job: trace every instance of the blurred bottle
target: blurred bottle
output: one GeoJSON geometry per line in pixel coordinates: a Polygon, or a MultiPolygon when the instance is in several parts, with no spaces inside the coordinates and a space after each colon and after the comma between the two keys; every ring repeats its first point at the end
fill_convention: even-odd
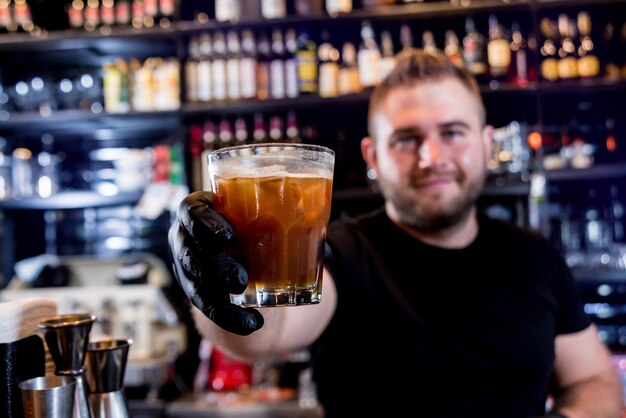
{"type": "Polygon", "coordinates": [[[283,18],[287,16],[287,6],[285,0],[261,0],[261,11],[263,18],[268,19],[272,19],[283,18]]]}
{"type": "Polygon", "coordinates": [[[258,37],[257,49],[258,54],[256,70],[257,70],[256,80],[257,90],[257,98],[260,100],[267,100],[270,96],[271,64],[271,45],[267,33],[263,32],[258,37]]]}
{"type": "Polygon", "coordinates": [[[351,12],[353,7],[352,0],[325,0],[326,9],[327,13],[331,16],[336,16],[340,13],[347,13],[351,12]]]}
{"type": "Polygon", "coordinates": [[[527,41],[522,32],[518,22],[513,22],[511,29],[511,40],[510,44],[511,56],[511,63],[509,68],[508,77],[510,83],[515,84],[521,87],[526,87],[530,81],[534,81],[534,77],[531,72],[534,71],[534,66],[532,66],[532,58],[530,48],[527,41]]]}
{"type": "Polygon", "coordinates": [[[286,134],[287,142],[292,143],[298,143],[303,142],[300,135],[300,131],[297,119],[296,114],[293,110],[289,110],[287,114],[286,127],[286,134]]]}
{"type": "Polygon", "coordinates": [[[357,62],[356,61],[356,47],[350,42],[344,42],[341,55],[341,62],[338,74],[338,91],[339,95],[344,95],[349,94],[360,93],[362,90],[357,62]]]}
{"type": "Polygon", "coordinates": [[[571,20],[564,12],[558,15],[558,30],[560,41],[560,46],[558,50],[558,75],[560,80],[567,80],[574,79],[579,77],[578,62],[578,55],[574,40],[576,29],[574,24],[571,20]]]}
{"type": "Polygon", "coordinates": [[[197,89],[197,100],[201,102],[207,102],[213,100],[212,54],[213,50],[211,36],[207,31],[200,34],[198,48],[198,61],[196,65],[197,89]]]}
{"type": "Polygon", "coordinates": [[[198,64],[200,56],[199,49],[199,42],[197,37],[193,36],[189,39],[188,52],[189,55],[184,65],[185,79],[185,100],[188,102],[194,102],[198,101],[198,64]]]}
{"type": "Polygon", "coordinates": [[[317,49],[317,45],[313,39],[311,39],[307,31],[303,28],[301,28],[298,35],[297,40],[298,49],[296,54],[297,58],[299,94],[314,94],[318,92],[318,70],[317,49]]]}
{"type": "Polygon", "coordinates": [[[556,25],[555,22],[546,17],[541,20],[540,24],[540,28],[543,38],[543,43],[540,49],[541,56],[540,73],[543,80],[552,81],[558,80],[559,74],[557,48],[558,42],[556,41],[557,37],[556,25]]]}
{"type": "Polygon", "coordinates": [[[487,46],[487,57],[490,77],[492,81],[503,82],[507,82],[507,77],[511,63],[511,52],[510,43],[504,31],[495,14],[489,15],[489,38],[487,46]]]}
{"type": "Polygon", "coordinates": [[[487,60],[485,54],[485,40],[483,35],[477,31],[472,17],[468,16],[465,21],[465,29],[466,33],[463,39],[463,57],[467,68],[474,76],[479,83],[486,83],[487,79],[487,60]]]}
{"type": "Polygon", "coordinates": [[[202,155],[203,147],[202,138],[203,134],[201,125],[195,124],[190,125],[189,142],[189,151],[191,163],[191,182],[190,186],[192,191],[202,190],[202,155]]]}
{"type": "Polygon", "coordinates": [[[220,101],[227,98],[227,90],[228,76],[226,66],[227,53],[226,38],[224,32],[220,30],[213,33],[213,51],[211,63],[212,98],[213,100],[220,101]]]}
{"type": "Polygon", "coordinates": [[[380,83],[380,75],[379,70],[380,66],[381,52],[375,38],[375,33],[370,21],[363,21],[361,25],[361,41],[357,55],[357,60],[361,85],[365,89],[370,89],[380,83]]]}
{"type": "Polygon", "coordinates": [[[578,49],[578,73],[581,78],[592,78],[600,75],[600,62],[596,52],[594,43],[591,37],[592,27],[591,17],[588,12],[582,11],[577,14],[577,26],[580,39],[578,49]]]}
{"type": "Polygon", "coordinates": [[[456,65],[461,68],[465,67],[462,48],[461,48],[459,39],[456,33],[452,30],[447,30],[445,33],[444,54],[456,65]]]}
{"type": "Polygon", "coordinates": [[[242,116],[238,116],[235,120],[234,124],[235,134],[235,145],[243,145],[247,143],[249,138],[247,125],[246,121],[242,116]]]}
{"type": "Polygon", "coordinates": [[[299,96],[298,73],[298,69],[297,52],[298,48],[297,41],[297,34],[294,28],[288,28],[285,32],[285,48],[286,52],[285,63],[285,80],[286,96],[292,98],[299,96]]]}
{"type": "Polygon", "coordinates": [[[227,87],[227,95],[228,99],[235,100],[241,98],[241,80],[240,78],[241,74],[240,70],[241,46],[238,33],[234,30],[229,30],[226,35],[227,39],[226,71],[227,87]]]}
{"type": "Polygon", "coordinates": [[[322,97],[336,97],[338,94],[338,81],[339,67],[338,63],[339,53],[329,40],[330,35],[328,31],[323,31],[321,38],[322,40],[318,48],[319,68],[319,95],[322,97]]]}
{"type": "Polygon", "coordinates": [[[390,31],[384,30],[386,31],[381,32],[381,42],[382,54],[381,58],[379,62],[379,75],[381,80],[383,79],[392,71],[396,64],[394,47],[392,37],[390,31]]]}
{"type": "Polygon", "coordinates": [[[270,96],[274,99],[281,99],[286,97],[286,85],[285,62],[286,58],[285,51],[285,46],[281,29],[277,28],[272,29],[271,42],[271,50],[272,52],[270,64],[270,96]]]}
{"type": "Polygon", "coordinates": [[[408,24],[405,23],[401,25],[400,30],[400,41],[401,47],[403,50],[412,48],[414,44],[413,34],[412,30],[408,24]]]}
{"type": "Polygon", "coordinates": [[[440,52],[436,44],[433,32],[429,30],[422,31],[422,47],[424,51],[430,54],[436,55],[440,52]]]}
{"type": "Polygon", "coordinates": [[[239,21],[241,17],[241,4],[240,0],[215,0],[215,17],[217,21],[222,22],[230,22],[235,23],[239,21]]]}
{"type": "Polygon", "coordinates": [[[323,8],[323,0],[294,0],[294,6],[295,10],[298,15],[303,15],[305,16],[318,14],[322,12],[323,8]]]}
{"type": "Polygon", "coordinates": [[[240,94],[243,99],[251,99],[256,97],[257,93],[257,62],[256,47],[254,33],[250,30],[245,30],[242,32],[241,45],[242,54],[239,61],[240,69],[239,68],[240,94]]]}

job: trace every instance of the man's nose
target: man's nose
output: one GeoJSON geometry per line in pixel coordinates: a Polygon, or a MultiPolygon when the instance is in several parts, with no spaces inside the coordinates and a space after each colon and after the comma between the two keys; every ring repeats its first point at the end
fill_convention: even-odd
{"type": "Polygon", "coordinates": [[[418,168],[423,169],[428,168],[436,162],[440,156],[441,149],[440,151],[439,143],[436,138],[428,137],[422,141],[419,147],[418,152],[418,168]]]}

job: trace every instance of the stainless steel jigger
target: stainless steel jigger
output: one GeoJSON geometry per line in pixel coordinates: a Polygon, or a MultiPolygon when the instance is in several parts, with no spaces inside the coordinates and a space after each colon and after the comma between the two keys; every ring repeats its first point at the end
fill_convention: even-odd
{"type": "Polygon", "coordinates": [[[96,320],[96,316],[91,314],[67,314],[45,319],[38,324],[43,331],[44,337],[51,356],[55,364],[55,374],[59,376],[73,376],[76,380],[76,384],[74,412],[74,418],[94,418],[88,400],[88,396],[83,377],[85,369],[84,364],[90,332],[93,324],[96,320]]]}
{"type": "Polygon", "coordinates": [[[129,348],[132,343],[132,339],[121,339],[106,338],[88,343],[85,377],[89,388],[89,402],[95,418],[131,418],[126,398],[123,389],[123,383],[129,348]]]}

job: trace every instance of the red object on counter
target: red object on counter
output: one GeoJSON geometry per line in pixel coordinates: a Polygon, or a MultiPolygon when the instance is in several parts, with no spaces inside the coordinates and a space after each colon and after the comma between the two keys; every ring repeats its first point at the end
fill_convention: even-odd
{"type": "Polygon", "coordinates": [[[251,365],[245,362],[234,359],[220,350],[214,347],[212,351],[209,363],[209,372],[207,385],[209,390],[216,391],[231,391],[238,390],[251,385],[252,381],[252,369],[251,365]]]}

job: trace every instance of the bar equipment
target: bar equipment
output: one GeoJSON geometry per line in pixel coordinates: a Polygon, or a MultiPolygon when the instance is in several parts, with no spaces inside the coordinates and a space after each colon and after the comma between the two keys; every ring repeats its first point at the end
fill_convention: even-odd
{"type": "Polygon", "coordinates": [[[43,320],[38,324],[43,331],[48,350],[55,364],[55,374],[59,376],[70,376],[76,378],[76,387],[74,411],[74,418],[90,418],[94,417],[88,402],[88,398],[84,380],[84,363],[88,345],[90,332],[93,324],[96,320],[96,316],[92,314],[65,314],[43,320]]]}
{"type": "Polygon", "coordinates": [[[22,396],[25,418],[72,418],[74,409],[75,402],[76,378],[69,376],[40,376],[23,381],[18,385],[22,396]]]}
{"type": "Polygon", "coordinates": [[[124,339],[104,338],[99,340],[90,342],[87,349],[85,376],[89,391],[89,403],[95,418],[131,418],[123,387],[123,383],[129,348],[132,343],[132,339],[124,339]]]}

